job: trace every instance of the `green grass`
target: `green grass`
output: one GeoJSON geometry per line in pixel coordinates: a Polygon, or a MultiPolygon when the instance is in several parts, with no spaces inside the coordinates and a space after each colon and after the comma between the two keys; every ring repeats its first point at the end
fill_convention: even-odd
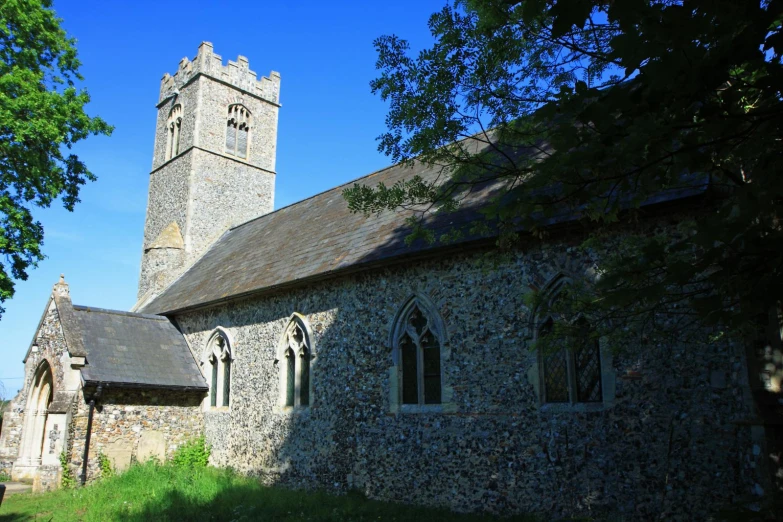
{"type": "MultiPolygon", "coordinates": [[[[299,491],[260,485],[258,481],[229,471],[212,468],[188,469],[167,465],[146,464],[134,466],[123,474],[106,479],[84,488],[56,491],[43,494],[20,494],[7,496],[0,507],[0,522],[23,520],[62,521],[109,521],[114,520],[148,522],[183,520],[188,521],[300,521],[368,521],[372,520],[443,522],[474,522],[496,520],[488,516],[455,514],[446,510],[428,509],[369,500],[357,494],[337,496],[321,492],[299,491]]],[[[506,519],[517,522],[535,520],[529,516],[506,519]]]]}

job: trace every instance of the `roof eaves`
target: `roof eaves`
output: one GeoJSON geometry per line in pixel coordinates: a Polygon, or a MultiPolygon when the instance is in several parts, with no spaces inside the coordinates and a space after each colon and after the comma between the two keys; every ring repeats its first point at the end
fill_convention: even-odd
{"type": "Polygon", "coordinates": [[[188,391],[196,391],[203,392],[208,391],[208,386],[204,385],[172,385],[149,383],[127,382],[123,382],[87,379],[83,378],[83,386],[86,387],[100,386],[104,388],[143,389],[169,390],[188,391]]]}

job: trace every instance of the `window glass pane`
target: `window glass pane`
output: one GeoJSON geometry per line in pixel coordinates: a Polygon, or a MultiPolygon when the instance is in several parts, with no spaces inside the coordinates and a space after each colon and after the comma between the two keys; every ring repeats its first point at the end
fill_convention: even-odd
{"type": "Polygon", "coordinates": [[[423,354],[424,399],[425,404],[439,404],[441,400],[440,352],[439,342],[431,332],[426,331],[420,340],[423,354]]]}
{"type": "Polygon", "coordinates": [[[218,378],[217,357],[212,364],[212,373],[210,393],[210,405],[214,407],[217,405],[217,376],[218,378]]]}
{"type": "Polygon", "coordinates": [[[233,155],[235,154],[236,140],[236,134],[237,130],[235,126],[230,122],[227,124],[226,139],[226,143],[225,152],[233,155]]]}
{"type": "Polygon", "coordinates": [[[577,400],[580,402],[600,402],[602,398],[601,371],[600,358],[600,348],[597,340],[588,338],[574,351],[577,391],[577,400]]]}
{"type": "Polygon", "coordinates": [[[182,120],[178,119],[175,124],[174,135],[174,146],[173,155],[178,155],[180,151],[180,141],[181,125],[181,121],[182,120]]]}
{"type": "Polygon", "coordinates": [[[174,136],[174,129],[173,124],[170,124],[167,136],[168,136],[166,147],[165,158],[166,160],[171,159],[172,155],[172,151],[174,136]]]}
{"type": "Polygon", "coordinates": [[[238,130],[237,139],[237,155],[242,158],[246,158],[247,154],[247,146],[248,130],[246,127],[238,130]]]}
{"type": "Polygon", "coordinates": [[[418,404],[418,390],[417,359],[416,347],[411,338],[406,334],[400,339],[400,351],[402,358],[402,396],[404,404],[418,404]]]}
{"type": "MultiPolygon", "coordinates": [[[[545,351],[542,355],[543,359],[544,395],[546,402],[569,402],[569,396],[567,360],[567,351],[563,348],[557,348],[544,343],[540,349],[545,351]]],[[[538,332],[539,339],[543,339],[554,331],[554,321],[550,316],[540,326],[538,332]]]]}
{"type": "Polygon", "coordinates": [[[546,402],[568,402],[569,398],[568,391],[567,354],[566,349],[560,349],[553,353],[544,355],[544,372],[545,392],[546,402]]]}
{"type": "Polygon", "coordinates": [[[295,392],[295,360],[296,358],[292,350],[289,349],[286,353],[287,374],[286,375],[286,406],[294,406],[295,392]]]}
{"type": "Polygon", "coordinates": [[[229,406],[230,382],[230,366],[231,364],[228,358],[224,363],[224,374],[222,406],[229,406]]]}
{"type": "Polygon", "coordinates": [[[308,351],[305,349],[300,357],[301,361],[300,392],[300,405],[305,406],[309,405],[309,381],[310,359],[308,351]]]}

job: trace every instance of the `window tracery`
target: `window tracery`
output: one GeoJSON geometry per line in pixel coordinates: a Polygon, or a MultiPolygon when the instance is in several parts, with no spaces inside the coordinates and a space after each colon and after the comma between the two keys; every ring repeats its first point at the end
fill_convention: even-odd
{"type": "Polygon", "coordinates": [[[281,385],[283,398],[282,405],[290,408],[310,406],[311,368],[312,349],[309,331],[306,324],[300,316],[294,315],[284,333],[281,343],[283,354],[283,366],[281,370],[281,385]]]}
{"type": "MultiPolygon", "coordinates": [[[[554,340],[554,345],[545,350],[539,349],[539,360],[541,379],[541,395],[542,403],[599,403],[603,401],[602,366],[600,344],[586,318],[580,316],[574,319],[555,312],[543,317],[537,314],[536,340],[541,341],[552,335],[555,331],[558,321],[573,333],[566,338],[554,340]]],[[[550,305],[560,299],[563,290],[568,287],[569,281],[563,277],[557,277],[548,287],[546,301],[550,305]]]]}
{"type": "Polygon", "coordinates": [[[208,344],[208,351],[207,361],[210,366],[210,383],[209,392],[210,406],[215,407],[219,406],[228,407],[230,404],[230,390],[232,357],[230,345],[224,332],[219,330],[213,334],[208,344]]]}
{"type": "Polygon", "coordinates": [[[226,133],[225,153],[246,159],[248,155],[249,132],[251,121],[251,113],[247,108],[240,104],[231,104],[228,109],[226,133]]]}
{"type": "Polygon", "coordinates": [[[398,361],[401,402],[404,405],[423,405],[442,404],[441,356],[443,344],[443,331],[441,323],[436,313],[432,311],[418,298],[412,298],[403,308],[397,319],[394,331],[393,347],[398,361]]]}
{"type": "Polygon", "coordinates": [[[182,122],[182,106],[177,103],[170,112],[167,125],[167,133],[166,160],[168,160],[179,154],[180,150],[180,138],[182,122]]]}

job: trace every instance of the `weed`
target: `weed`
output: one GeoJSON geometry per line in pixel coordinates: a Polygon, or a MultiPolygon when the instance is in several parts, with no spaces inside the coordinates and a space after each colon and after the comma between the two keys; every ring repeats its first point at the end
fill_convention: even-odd
{"type": "Polygon", "coordinates": [[[173,457],[173,464],[178,467],[185,468],[202,468],[207,466],[211,450],[210,446],[206,443],[204,435],[186,442],[178,447],[173,457]]]}
{"type": "Polygon", "coordinates": [[[61,486],[66,489],[73,488],[76,484],[76,482],[71,469],[68,461],[68,457],[65,451],[62,451],[60,454],[59,459],[62,472],[61,482],[61,486]]]}
{"type": "Polygon", "coordinates": [[[98,457],[99,468],[100,468],[102,478],[111,478],[114,474],[114,470],[111,463],[109,457],[102,452],[99,452],[98,457]]]}

